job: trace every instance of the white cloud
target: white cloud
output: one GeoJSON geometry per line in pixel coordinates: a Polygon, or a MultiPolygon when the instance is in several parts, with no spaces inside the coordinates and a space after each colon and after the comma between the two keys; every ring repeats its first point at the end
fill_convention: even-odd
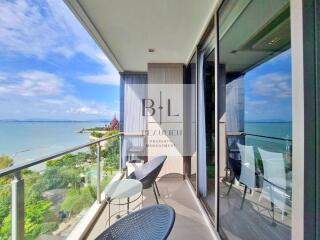
{"type": "Polygon", "coordinates": [[[94,114],[94,115],[99,113],[96,109],[88,107],[80,107],[82,108],[78,108],[77,111],[77,112],[89,114],[94,114]]]}
{"type": "Polygon", "coordinates": [[[0,81],[4,81],[7,80],[7,74],[2,72],[0,72],[0,81]]]}
{"type": "Polygon", "coordinates": [[[89,107],[81,107],[77,109],[76,109],[73,111],[70,112],[82,113],[92,115],[99,115],[100,113],[97,109],[89,107]]]}
{"type": "Polygon", "coordinates": [[[246,107],[249,108],[258,108],[262,109],[270,104],[271,103],[266,100],[252,100],[248,98],[247,97],[245,104],[246,102],[246,107]]]}
{"type": "Polygon", "coordinates": [[[105,73],[104,74],[86,75],[80,76],[79,79],[84,82],[95,84],[113,85],[118,86],[120,85],[120,76],[116,69],[113,67],[111,62],[106,58],[102,52],[100,52],[95,55],[96,56],[96,60],[100,62],[100,64],[104,65],[104,69],[105,73]]]}
{"type": "MultiPolygon", "coordinates": [[[[43,1],[31,0],[21,0],[17,1],[0,1],[0,52],[9,55],[21,55],[32,56],[41,59],[45,59],[51,54],[58,54],[63,56],[69,58],[78,54],[83,54],[90,58],[101,65],[104,73],[96,76],[84,76],[84,78],[88,77],[92,79],[98,78],[102,75],[110,75],[108,79],[116,77],[119,82],[119,76],[117,71],[111,63],[98,47],[93,40],[63,2],[62,0],[47,0],[43,1]]],[[[91,81],[91,83],[96,83],[101,84],[100,81],[91,81]]],[[[116,80],[112,80],[110,84],[114,84],[116,80]]]]}
{"type": "Polygon", "coordinates": [[[119,116],[119,104],[115,103],[110,103],[91,101],[85,101],[73,95],[68,95],[64,96],[50,96],[46,97],[40,96],[36,96],[32,97],[24,96],[9,97],[0,101],[0,119],[17,119],[40,118],[46,119],[84,120],[107,119],[111,119],[115,114],[119,116]]]}
{"type": "Polygon", "coordinates": [[[60,105],[64,103],[64,100],[62,99],[43,99],[42,101],[47,104],[54,105],[60,105]]]}
{"type": "Polygon", "coordinates": [[[250,91],[253,96],[269,96],[275,98],[286,98],[291,97],[291,84],[290,86],[291,77],[290,75],[279,73],[270,73],[272,74],[268,74],[260,76],[255,79],[252,80],[250,88],[250,91]]]}
{"type": "Polygon", "coordinates": [[[84,82],[98,84],[112,85],[119,86],[120,84],[119,75],[111,75],[104,74],[100,75],[91,75],[81,76],[80,79],[81,80],[84,82]]]}
{"type": "MultiPolygon", "coordinates": [[[[96,48],[89,36],[82,28],[73,15],[68,12],[68,10],[62,1],[51,0],[43,1],[20,0],[18,1],[1,1],[0,6],[0,43],[7,52],[34,56],[39,58],[43,58],[52,53],[61,54],[66,57],[70,57],[78,52],[87,53],[87,49],[91,51],[96,48]]],[[[89,58],[92,55],[88,54],[89,58]]]]}
{"type": "Polygon", "coordinates": [[[85,101],[71,95],[68,95],[61,98],[52,98],[44,99],[40,104],[46,106],[50,108],[52,107],[57,110],[61,113],[70,114],[75,117],[77,114],[82,115],[93,115],[101,117],[110,117],[114,115],[116,113],[118,113],[118,104],[113,104],[109,106],[107,104],[103,103],[103,104],[93,101],[85,101]]]}
{"type": "MultiPolygon", "coordinates": [[[[79,80],[94,84],[102,84],[119,85],[119,75],[117,71],[70,11],[62,0],[28,0],[0,1],[0,53],[3,57],[14,58],[25,56],[38,59],[46,63],[53,64],[50,58],[55,54],[67,59],[81,54],[93,60],[102,69],[96,75],[73,72],[74,76],[79,76],[79,80]]],[[[81,120],[101,118],[111,118],[119,110],[119,104],[114,102],[110,103],[84,100],[72,95],[74,91],[70,91],[68,83],[59,75],[44,71],[25,70],[12,74],[5,72],[0,72],[0,118],[15,118],[20,119],[31,118],[70,119],[81,120]]]]}
{"type": "Polygon", "coordinates": [[[33,97],[34,96],[46,96],[57,95],[63,92],[64,80],[54,74],[46,72],[40,71],[28,71],[22,72],[11,76],[6,78],[6,81],[0,81],[0,93],[3,97],[3,95],[16,95],[33,97]]]}

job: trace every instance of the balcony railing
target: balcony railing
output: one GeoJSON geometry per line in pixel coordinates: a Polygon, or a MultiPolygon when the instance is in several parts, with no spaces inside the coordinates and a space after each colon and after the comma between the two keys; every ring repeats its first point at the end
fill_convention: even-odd
{"type": "Polygon", "coordinates": [[[48,156],[25,162],[15,164],[0,171],[1,189],[1,200],[7,203],[0,207],[0,239],[11,239],[15,240],[28,239],[34,239],[40,235],[50,234],[67,237],[77,223],[90,207],[95,203],[101,204],[101,196],[102,190],[121,167],[121,144],[123,133],[119,133],[114,135],[101,138],[86,144],[80,145],[48,156]],[[11,212],[8,208],[11,201],[11,212]]]}
{"type": "MultiPolygon", "coordinates": [[[[256,153],[257,148],[276,153],[280,153],[283,154],[283,159],[286,170],[291,172],[292,168],[291,164],[292,152],[292,140],[288,137],[285,138],[281,137],[268,136],[243,132],[228,132],[227,135],[228,139],[227,143],[228,151],[229,156],[235,159],[240,159],[240,153],[237,144],[239,143],[243,145],[250,146],[254,147],[256,153]]],[[[260,156],[257,154],[256,159],[258,167],[262,168],[262,161],[260,156]]]]}
{"type": "Polygon", "coordinates": [[[271,136],[261,135],[249,133],[243,132],[229,132],[228,131],[227,136],[249,136],[265,138],[270,139],[286,141],[292,142],[292,139],[288,138],[275,137],[271,136]]]}
{"type": "Polygon", "coordinates": [[[285,137],[278,137],[270,136],[255,134],[244,132],[229,132],[227,133],[228,141],[228,148],[229,154],[235,154],[239,152],[238,147],[237,149],[236,143],[240,143],[244,145],[250,145],[256,147],[261,147],[266,149],[267,150],[278,152],[286,154],[292,154],[292,141],[293,140],[288,137],[284,138],[285,137]]]}

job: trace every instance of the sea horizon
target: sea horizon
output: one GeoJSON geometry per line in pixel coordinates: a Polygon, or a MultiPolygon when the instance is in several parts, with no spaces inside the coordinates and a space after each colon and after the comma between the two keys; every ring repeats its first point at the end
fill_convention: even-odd
{"type": "Polygon", "coordinates": [[[247,120],[243,122],[247,123],[292,123],[292,121],[286,120],[247,120]]]}
{"type": "MultiPolygon", "coordinates": [[[[22,120],[6,121],[0,120],[0,155],[6,155],[12,157],[15,162],[21,162],[52,154],[70,147],[88,143],[90,140],[90,133],[79,133],[80,130],[87,128],[102,127],[110,121],[102,120],[50,120],[29,119],[27,120],[22,120]]],[[[292,134],[292,122],[283,122],[245,121],[245,132],[248,133],[272,137],[287,138],[291,138],[292,134]]]]}
{"type": "Polygon", "coordinates": [[[5,155],[13,158],[14,163],[19,163],[55,153],[55,152],[62,151],[65,149],[90,142],[90,133],[80,133],[79,131],[87,128],[102,127],[110,121],[0,121],[0,155],[5,155]]]}
{"type": "Polygon", "coordinates": [[[259,134],[267,136],[282,137],[286,137],[283,135],[292,135],[292,122],[290,121],[272,121],[274,122],[266,121],[246,121],[245,124],[245,132],[250,133],[248,132],[255,134],[259,134]]]}
{"type": "Polygon", "coordinates": [[[58,120],[52,119],[33,119],[21,119],[23,120],[15,119],[0,119],[0,122],[106,122],[106,123],[111,121],[112,120],[106,119],[88,120],[75,120],[69,119],[71,120],[59,119],[58,120]]]}

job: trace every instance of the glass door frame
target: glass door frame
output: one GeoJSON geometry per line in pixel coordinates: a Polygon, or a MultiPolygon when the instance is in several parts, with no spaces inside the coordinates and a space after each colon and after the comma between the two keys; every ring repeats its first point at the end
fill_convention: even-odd
{"type": "MultiPolygon", "coordinates": [[[[295,187],[292,194],[293,203],[292,214],[292,226],[291,233],[292,239],[320,239],[320,222],[319,218],[320,214],[320,134],[320,108],[319,104],[320,92],[320,28],[320,0],[301,1],[301,0],[290,0],[291,24],[292,76],[292,106],[295,106],[292,113],[293,151],[292,156],[293,160],[293,176],[292,183],[295,187]]],[[[217,158],[216,169],[216,178],[219,177],[219,167],[221,159],[223,155],[225,145],[223,142],[225,135],[219,126],[219,115],[222,113],[219,98],[224,93],[219,91],[220,86],[224,84],[218,81],[220,72],[219,67],[219,11],[225,0],[221,0],[214,13],[216,57],[215,65],[216,97],[216,140],[215,153],[217,158]]],[[[219,233],[219,188],[217,185],[216,190],[215,225],[215,231],[219,233]]],[[[218,178],[215,182],[218,184],[218,178]]]]}
{"type": "MultiPolygon", "coordinates": [[[[198,44],[195,53],[197,57],[196,64],[197,69],[196,86],[196,91],[197,121],[197,132],[196,130],[197,144],[197,185],[196,192],[197,196],[205,211],[211,223],[215,228],[216,224],[216,194],[217,196],[216,190],[217,182],[216,167],[217,163],[216,152],[216,147],[214,147],[215,153],[215,197],[215,205],[212,210],[213,210],[213,217],[209,210],[207,205],[201,197],[200,194],[198,185],[199,183],[199,158],[198,153],[199,145],[198,147],[199,139],[199,130],[198,132],[199,124],[198,118],[199,112],[198,106],[199,78],[199,74],[200,70],[199,61],[200,56],[203,51],[207,52],[209,56],[209,54],[216,51],[215,38],[216,33],[215,26],[215,20],[216,19],[212,18],[206,29],[206,30],[198,44]],[[209,38],[213,36],[213,40],[209,38]]],[[[216,84],[216,76],[215,67],[216,63],[214,63],[213,72],[214,70],[214,78],[215,76],[214,83],[216,84]]],[[[215,129],[215,146],[217,143],[217,135],[215,129]]],[[[215,120],[214,127],[216,127],[216,109],[215,107],[215,120]]],[[[216,94],[217,90],[215,84],[215,90],[214,94],[216,94]]],[[[216,52],[215,54],[215,62],[216,60],[216,52]]],[[[215,98],[216,101],[216,95],[215,98]]]]}
{"type": "MultiPolygon", "coordinates": [[[[194,56],[195,58],[195,84],[195,109],[195,127],[195,142],[196,162],[196,176],[195,181],[196,179],[195,185],[193,185],[191,177],[192,168],[191,164],[192,166],[191,160],[192,162],[192,156],[190,156],[190,167],[189,165],[190,171],[190,177],[187,173],[186,176],[192,186],[192,188],[195,192],[197,197],[198,197],[198,153],[197,155],[198,149],[198,144],[197,146],[198,138],[198,106],[197,108],[198,100],[198,95],[197,81],[198,75],[197,73],[198,65],[197,48],[192,54],[190,59],[188,62],[186,70],[192,63],[194,56]]],[[[191,76],[190,76],[191,78],[193,77],[191,76]]]]}
{"type": "MultiPolygon", "coordinates": [[[[291,22],[292,71],[293,105],[293,134],[293,185],[296,187],[292,195],[294,204],[292,210],[293,214],[292,219],[292,233],[293,239],[315,239],[320,237],[320,220],[316,218],[320,213],[320,151],[317,147],[320,142],[320,125],[318,121],[320,120],[320,108],[319,104],[320,92],[320,82],[319,78],[320,74],[320,60],[319,46],[320,34],[319,28],[320,4],[320,0],[300,1],[302,0],[290,0],[291,22]],[[305,168],[311,166],[315,170],[306,172],[305,168]],[[303,107],[307,103],[312,105],[308,108],[303,107]],[[310,152],[306,151],[308,149],[314,149],[310,152]],[[313,94],[309,95],[312,89],[313,94]],[[309,120],[307,123],[304,118],[309,120]],[[301,103],[297,105],[294,103],[301,103]]],[[[224,1],[222,0],[219,5],[215,10],[212,19],[214,25],[207,28],[214,31],[215,39],[215,140],[215,153],[216,163],[215,167],[216,185],[214,228],[217,233],[219,233],[219,189],[218,184],[220,162],[225,150],[223,140],[225,137],[225,132],[221,131],[218,120],[223,112],[223,103],[221,107],[221,99],[223,99],[223,83],[218,81],[220,73],[219,64],[219,11],[224,1]]],[[[198,74],[196,76],[196,111],[198,111],[198,74]]],[[[198,163],[197,166],[196,193],[199,198],[198,183],[198,163]]],[[[198,55],[201,44],[201,39],[193,54],[198,55]]],[[[197,126],[196,131],[196,144],[198,144],[198,137],[197,126]]],[[[196,68],[198,73],[198,57],[196,59],[196,68]]],[[[195,120],[198,127],[198,113],[195,120]]],[[[196,149],[198,155],[198,145],[196,149]]]]}

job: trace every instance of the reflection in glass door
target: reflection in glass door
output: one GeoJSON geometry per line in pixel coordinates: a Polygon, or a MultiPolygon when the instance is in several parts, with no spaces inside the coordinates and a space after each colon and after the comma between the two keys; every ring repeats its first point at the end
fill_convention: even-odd
{"type": "Polygon", "coordinates": [[[225,0],[218,13],[219,25],[219,66],[223,67],[224,73],[219,74],[225,79],[226,95],[225,99],[226,111],[226,158],[219,158],[219,226],[218,230],[222,239],[272,239],[287,240],[291,239],[292,200],[292,179],[291,100],[291,87],[290,10],[289,1],[285,0],[281,1],[276,0],[254,1],[245,0],[241,1],[225,0]]]}

